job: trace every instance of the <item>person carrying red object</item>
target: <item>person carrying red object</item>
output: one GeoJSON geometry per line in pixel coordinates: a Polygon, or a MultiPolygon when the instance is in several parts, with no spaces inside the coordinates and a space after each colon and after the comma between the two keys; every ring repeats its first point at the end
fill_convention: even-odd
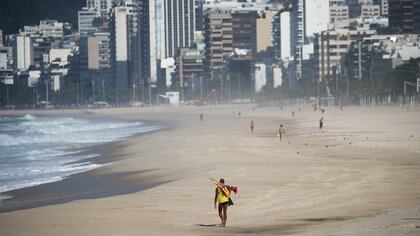
{"type": "Polygon", "coordinates": [[[238,187],[225,185],[225,181],[223,178],[218,181],[212,178],[210,178],[217,187],[216,187],[215,191],[214,204],[214,209],[218,208],[219,217],[220,217],[221,221],[221,227],[225,227],[226,226],[227,216],[227,207],[233,205],[233,202],[230,197],[231,193],[233,191],[236,195],[238,191],[238,187]],[[218,207],[217,206],[218,203],[218,207]]]}

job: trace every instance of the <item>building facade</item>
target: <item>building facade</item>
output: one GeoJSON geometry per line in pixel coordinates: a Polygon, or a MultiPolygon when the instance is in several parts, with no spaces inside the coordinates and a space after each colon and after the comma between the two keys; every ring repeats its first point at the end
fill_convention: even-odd
{"type": "Polygon", "coordinates": [[[277,13],[277,11],[266,10],[268,11],[263,11],[259,17],[256,21],[256,51],[258,52],[267,51],[267,49],[273,46],[272,26],[275,16],[277,13]]]}
{"type": "Polygon", "coordinates": [[[244,49],[250,50],[253,54],[256,52],[257,40],[257,32],[256,25],[258,14],[256,11],[240,11],[231,13],[232,19],[232,44],[233,48],[244,49]]]}
{"type": "Polygon", "coordinates": [[[362,29],[358,30],[344,29],[339,29],[335,30],[322,31],[319,35],[318,33],[314,42],[314,53],[315,61],[317,65],[318,76],[318,80],[322,80],[332,76],[340,71],[339,65],[340,67],[341,57],[346,53],[347,53],[352,42],[363,39],[364,37],[368,37],[376,34],[376,30],[362,29]]]}
{"type": "Polygon", "coordinates": [[[413,33],[417,34],[420,33],[420,22],[419,24],[420,16],[420,4],[418,0],[389,0],[389,27],[397,33],[413,33]]]}
{"type": "Polygon", "coordinates": [[[389,5],[388,0],[380,0],[380,5],[381,15],[384,16],[388,16],[389,9],[389,5]]]}
{"type": "Polygon", "coordinates": [[[117,2],[114,0],[86,0],[86,6],[89,10],[90,9],[97,11],[98,15],[102,16],[103,17],[108,17],[109,15],[114,2],[117,2]]]}
{"type": "Polygon", "coordinates": [[[380,11],[380,7],[379,5],[367,4],[361,6],[361,17],[364,19],[372,18],[376,18],[380,17],[381,13],[380,11]]]}
{"type": "Polygon", "coordinates": [[[229,12],[208,12],[205,17],[205,34],[204,32],[205,39],[205,43],[206,71],[211,78],[215,77],[214,76],[214,72],[222,68],[224,60],[233,52],[233,34],[232,17],[229,12]]]}
{"type": "Polygon", "coordinates": [[[164,10],[165,14],[164,16],[165,26],[166,55],[166,57],[175,57],[178,49],[183,48],[191,47],[194,43],[194,36],[196,20],[195,16],[196,14],[195,4],[195,0],[165,0],[164,10]]]}
{"type": "Polygon", "coordinates": [[[194,94],[202,89],[203,83],[204,61],[204,56],[202,52],[196,49],[184,48],[179,49],[179,54],[176,61],[176,69],[180,91],[181,93],[181,98],[186,96],[191,98],[194,94]]]}
{"type": "Polygon", "coordinates": [[[315,33],[320,33],[320,32],[328,29],[328,25],[330,22],[330,4],[329,0],[305,0],[305,22],[306,30],[305,28],[306,37],[313,37],[315,33]]]}
{"type": "Polygon", "coordinates": [[[13,55],[14,69],[17,70],[24,70],[28,69],[33,62],[33,52],[32,41],[31,37],[19,35],[15,37],[13,46],[14,50],[13,51],[13,55]]]}
{"type": "Polygon", "coordinates": [[[96,31],[96,27],[92,24],[94,23],[94,19],[98,17],[98,12],[93,9],[84,8],[78,12],[78,31],[81,36],[85,36],[96,31]]]}

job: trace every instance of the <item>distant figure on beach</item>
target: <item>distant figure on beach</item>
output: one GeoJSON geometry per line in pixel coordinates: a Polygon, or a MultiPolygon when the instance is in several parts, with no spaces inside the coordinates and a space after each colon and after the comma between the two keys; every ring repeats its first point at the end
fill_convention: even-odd
{"type": "Polygon", "coordinates": [[[283,106],[280,106],[280,110],[283,111],[283,106]]]}
{"type": "Polygon", "coordinates": [[[313,111],[316,112],[317,110],[317,106],[315,105],[313,105],[313,111]]]}
{"type": "Polygon", "coordinates": [[[343,111],[343,106],[339,107],[341,108],[341,111],[343,111]]]}
{"type": "Polygon", "coordinates": [[[320,109],[323,115],[325,113],[325,109],[326,108],[322,107],[320,109]]]}
{"type": "Polygon", "coordinates": [[[228,195],[230,195],[230,186],[225,185],[225,181],[222,177],[219,182],[222,186],[222,190],[220,186],[215,189],[214,206],[215,210],[218,202],[218,210],[219,216],[221,220],[221,227],[225,227],[226,226],[227,216],[227,209],[229,205],[230,196],[226,195],[225,191],[228,191],[228,195]]]}
{"type": "Polygon", "coordinates": [[[238,112],[238,116],[240,117],[241,116],[241,112],[238,112]]]}
{"type": "Polygon", "coordinates": [[[285,133],[285,129],[282,124],[281,124],[278,130],[278,136],[277,136],[279,140],[282,140],[283,136],[285,133]]]}
{"type": "Polygon", "coordinates": [[[204,116],[203,114],[200,114],[200,118],[201,122],[203,122],[204,116]]]}
{"type": "Polygon", "coordinates": [[[250,123],[250,127],[252,134],[255,126],[255,125],[254,121],[251,121],[250,123]]]}
{"type": "Polygon", "coordinates": [[[323,119],[323,118],[322,116],[319,122],[319,129],[321,130],[323,127],[323,122],[324,124],[323,119]]]}
{"type": "Polygon", "coordinates": [[[294,110],[293,109],[292,114],[293,118],[295,114],[294,110]]]}

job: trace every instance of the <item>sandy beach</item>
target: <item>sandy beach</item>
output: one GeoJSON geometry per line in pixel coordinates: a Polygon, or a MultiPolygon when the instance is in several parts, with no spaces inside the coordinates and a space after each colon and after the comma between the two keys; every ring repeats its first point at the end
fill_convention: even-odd
{"type": "MultiPolygon", "coordinates": [[[[94,110],[94,114],[82,114],[78,111],[1,111],[0,115],[21,114],[52,114],[86,116],[97,116],[127,120],[141,120],[163,124],[167,127],[160,131],[134,137],[127,140],[97,147],[103,158],[110,161],[110,165],[86,173],[76,178],[70,177],[62,195],[69,195],[73,192],[83,193],[59,202],[21,210],[0,213],[0,235],[223,235],[247,235],[251,234],[276,235],[420,235],[420,109],[410,110],[396,106],[365,108],[356,106],[344,107],[343,112],[338,108],[327,108],[325,115],[302,106],[302,111],[298,111],[297,107],[257,107],[244,105],[231,106],[136,108],[130,109],[126,108],[94,110]],[[227,183],[239,187],[239,194],[232,197],[235,205],[229,208],[227,228],[220,228],[217,212],[213,208],[214,187],[208,177],[225,178],[227,183]],[[280,142],[276,137],[278,128],[281,123],[287,128],[285,138],[280,142]],[[109,194],[88,194],[101,186],[98,181],[103,181],[109,194]],[[323,130],[319,130],[318,124],[321,115],[325,121],[323,130]],[[249,124],[251,120],[255,121],[254,135],[250,131],[249,124]],[[204,123],[199,118],[200,113],[204,114],[204,123]],[[118,181],[107,181],[115,177],[118,181]]],[[[54,197],[41,191],[42,185],[34,188],[39,196],[54,197]]],[[[64,186],[58,181],[54,186],[64,186]]]]}

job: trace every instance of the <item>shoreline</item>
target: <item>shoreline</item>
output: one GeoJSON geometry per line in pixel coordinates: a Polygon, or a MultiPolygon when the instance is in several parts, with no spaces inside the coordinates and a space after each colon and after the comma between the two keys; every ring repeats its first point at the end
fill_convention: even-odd
{"type": "Polygon", "coordinates": [[[138,192],[93,199],[82,199],[60,204],[4,213],[0,213],[0,234],[11,235],[53,235],[59,233],[63,235],[88,234],[93,235],[116,234],[133,235],[153,233],[159,235],[240,235],[252,233],[266,235],[293,234],[304,235],[346,234],[393,235],[419,235],[420,227],[420,111],[407,112],[396,107],[383,107],[372,109],[346,106],[343,112],[338,109],[328,109],[325,114],[315,113],[305,107],[301,113],[294,107],[285,107],[284,112],[272,107],[264,108],[248,106],[208,107],[172,109],[123,110],[103,111],[97,115],[113,117],[150,119],[158,121],[167,120],[171,129],[125,140],[115,153],[108,154],[118,158],[114,165],[100,169],[100,174],[127,173],[121,180],[131,184],[158,184],[138,192]],[[228,228],[214,227],[218,222],[217,213],[212,207],[213,188],[207,177],[224,177],[228,183],[239,187],[239,196],[234,196],[235,205],[229,208],[228,228]],[[286,126],[285,140],[281,143],[274,137],[280,122],[286,126]],[[325,117],[325,128],[318,130],[319,116],[325,117]],[[250,119],[256,121],[255,134],[249,132],[250,119]],[[205,113],[203,124],[199,120],[199,113],[205,113]],[[233,115],[232,111],[242,111],[242,116],[233,115]],[[295,110],[295,117],[291,116],[291,110],[295,110]]]}
{"type": "MultiPolygon", "coordinates": [[[[76,151],[80,155],[95,155],[95,156],[68,163],[66,165],[88,162],[102,165],[94,169],[69,175],[60,180],[40,184],[12,190],[0,193],[3,198],[0,201],[0,213],[27,209],[51,205],[61,204],[75,200],[86,199],[94,199],[136,192],[144,190],[160,184],[156,183],[143,185],[139,184],[129,183],[122,180],[135,173],[119,173],[101,174],[101,169],[106,168],[119,159],[114,154],[124,148],[126,141],[145,135],[153,134],[171,128],[167,122],[158,122],[151,120],[128,120],[97,116],[84,117],[79,114],[61,114],[49,113],[47,114],[36,114],[36,116],[59,116],[90,119],[97,119],[111,121],[140,122],[148,126],[155,126],[159,127],[158,129],[135,134],[124,139],[78,148],[70,148],[66,151],[76,151]],[[88,191],[90,186],[100,186],[95,192],[88,191]],[[72,188],[72,193],[63,193],[67,188],[72,188]]],[[[27,114],[33,115],[32,110],[28,110],[27,114]]],[[[21,114],[13,114],[9,116],[20,116],[21,114]]]]}

